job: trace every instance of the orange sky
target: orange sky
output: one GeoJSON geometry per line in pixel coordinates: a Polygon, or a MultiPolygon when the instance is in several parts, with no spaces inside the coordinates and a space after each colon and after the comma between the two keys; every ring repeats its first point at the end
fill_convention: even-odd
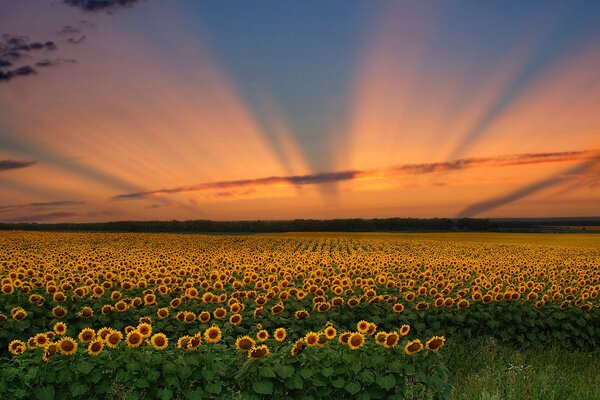
{"type": "Polygon", "coordinates": [[[544,45],[553,38],[554,26],[541,24],[509,45],[497,59],[483,63],[481,54],[459,41],[460,46],[440,33],[450,17],[436,7],[381,4],[365,16],[359,41],[352,47],[353,63],[348,65],[345,101],[332,109],[344,109],[338,113],[325,109],[301,112],[289,105],[296,93],[281,97],[281,88],[263,84],[252,97],[224,58],[213,30],[186,18],[184,10],[166,7],[162,2],[149,0],[122,12],[90,14],[64,6],[47,5],[31,10],[24,6],[6,7],[9,32],[56,36],[56,58],[77,60],[41,70],[36,75],[0,81],[0,221],[101,221],[131,219],[273,219],[361,217],[449,217],[460,216],[501,217],[600,216],[600,48],[600,36],[573,39],[557,56],[549,57],[544,45]],[[55,32],[62,26],[82,18],[94,24],[77,27],[86,34],[82,44],[70,46],[55,32]],[[158,42],[145,33],[143,20],[159,18],[157,29],[169,36],[158,42]],[[321,120],[324,134],[317,137],[306,126],[321,120]]]}

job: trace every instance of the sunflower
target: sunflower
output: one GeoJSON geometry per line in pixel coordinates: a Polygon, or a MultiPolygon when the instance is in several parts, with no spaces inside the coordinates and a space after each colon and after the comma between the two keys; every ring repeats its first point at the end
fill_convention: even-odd
{"type": "Polygon", "coordinates": [[[355,350],[363,346],[365,342],[365,338],[363,334],[359,332],[356,332],[351,334],[350,338],[348,339],[348,343],[349,347],[353,350],[355,350]]]}
{"type": "Polygon", "coordinates": [[[387,339],[388,334],[385,332],[381,331],[375,336],[375,340],[376,344],[383,346],[384,346],[387,339]]]}
{"type": "Polygon", "coordinates": [[[89,343],[90,342],[94,339],[95,335],[94,329],[86,328],[79,333],[78,338],[81,342],[85,343],[89,343]]]}
{"type": "Polygon", "coordinates": [[[26,348],[26,347],[25,343],[20,340],[14,340],[9,343],[8,349],[11,354],[15,355],[19,355],[23,354],[26,348]]]}
{"type": "Polygon", "coordinates": [[[419,339],[414,339],[416,340],[410,341],[408,342],[404,348],[405,353],[408,355],[413,355],[417,353],[423,349],[423,345],[419,339]]]}
{"type": "Polygon", "coordinates": [[[248,358],[251,359],[257,359],[268,356],[270,352],[270,351],[266,345],[262,345],[255,347],[248,351],[248,358]]]}
{"type": "Polygon", "coordinates": [[[469,307],[469,301],[465,299],[462,299],[458,301],[457,306],[459,309],[463,309],[469,307]]]}
{"type": "Polygon", "coordinates": [[[404,305],[401,303],[395,303],[392,308],[395,313],[400,313],[404,311],[404,305]]]}
{"type": "Polygon", "coordinates": [[[307,346],[310,347],[316,346],[318,342],[319,336],[320,335],[315,332],[310,332],[305,335],[304,340],[307,346]]]}
{"type": "Polygon", "coordinates": [[[255,347],[255,341],[249,336],[243,336],[238,338],[237,339],[235,345],[237,350],[244,351],[248,351],[255,347]]]}
{"type": "Polygon", "coordinates": [[[350,332],[345,332],[341,334],[340,334],[338,338],[338,342],[343,345],[347,345],[350,337],[353,334],[350,332]]]}
{"type": "Polygon", "coordinates": [[[202,323],[207,323],[211,318],[211,314],[207,311],[202,311],[198,316],[198,317],[202,323]]]}
{"type": "Polygon", "coordinates": [[[110,334],[112,332],[112,328],[106,327],[101,327],[97,332],[97,338],[98,338],[104,342],[105,342],[107,338],[110,334]]]}
{"type": "Polygon", "coordinates": [[[55,343],[48,343],[44,348],[44,352],[42,355],[42,360],[44,361],[48,361],[58,350],[58,345],[55,343]]]}
{"type": "Polygon", "coordinates": [[[86,306],[81,309],[81,311],[77,314],[83,318],[90,318],[92,317],[94,313],[92,308],[86,306]]]}
{"type": "Polygon", "coordinates": [[[143,340],[143,337],[140,332],[136,330],[133,330],[126,334],[126,342],[128,347],[133,348],[137,347],[141,345],[143,340]]]}
{"type": "Polygon", "coordinates": [[[188,335],[187,335],[179,338],[177,344],[177,348],[187,350],[188,345],[192,337],[188,335]]]}
{"type": "Polygon", "coordinates": [[[76,341],[69,337],[64,337],[58,342],[58,346],[60,351],[63,355],[71,355],[75,353],[77,349],[77,345],[78,346],[76,341]]]}
{"type": "Polygon", "coordinates": [[[49,342],[49,340],[46,334],[42,333],[39,333],[34,336],[34,341],[37,347],[45,347],[49,342]]]}
{"type": "Polygon", "coordinates": [[[111,330],[110,334],[107,336],[105,341],[107,346],[111,348],[116,348],[121,341],[123,337],[122,333],[119,331],[115,330],[111,330]]]}
{"type": "Polygon", "coordinates": [[[296,311],[295,314],[295,318],[299,320],[305,319],[309,317],[309,312],[303,309],[302,310],[296,311]]]}
{"type": "Polygon", "coordinates": [[[259,342],[263,342],[267,340],[269,337],[269,333],[265,330],[259,330],[256,335],[259,342]]]}
{"type": "Polygon", "coordinates": [[[60,336],[65,334],[67,330],[67,326],[65,323],[61,322],[57,322],[54,326],[53,329],[56,334],[60,336]]]}
{"type": "Polygon", "coordinates": [[[425,348],[433,352],[437,352],[439,349],[445,345],[445,337],[443,336],[434,336],[426,342],[426,344],[425,348]]]}
{"type": "Polygon", "coordinates": [[[279,328],[277,328],[274,333],[274,337],[276,341],[281,342],[284,340],[285,340],[286,335],[286,331],[285,328],[281,327],[279,328]]]}
{"type": "Polygon", "coordinates": [[[5,284],[2,286],[2,290],[3,294],[8,295],[12,294],[14,291],[14,287],[12,284],[8,283],[9,284],[5,284]]]}
{"type": "Polygon", "coordinates": [[[292,347],[291,351],[291,355],[294,357],[296,356],[303,350],[304,340],[305,339],[301,338],[296,341],[292,347]]]}
{"type": "Polygon", "coordinates": [[[196,315],[192,312],[185,311],[183,316],[183,320],[186,324],[190,324],[194,322],[196,319],[196,315]]]}
{"type": "Polygon", "coordinates": [[[362,320],[357,323],[357,329],[359,333],[366,333],[368,330],[370,325],[369,322],[362,320]]]}
{"type": "Polygon", "coordinates": [[[192,337],[191,338],[188,343],[186,349],[190,351],[194,351],[200,347],[202,343],[202,338],[201,334],[197,333],[192,337]]]}
{"type": "Polygon", "coordinates": [[[325,337],[329,340],[333,339],[337,334],[337,333],[336,329],[333,326],[329,326],[325,328],[324,333],[325,337]]]}
{"type": "Polygon", "coordinates": [[[240,324],[242,320],[242,316],[241,315],[236,313],[229,318],[229,321],[231,325],[236,326],[240,324]]]}
{"type": "Polygon", "coordinates": [[[374,335],[377,329],[377,325],[373,323],[369,323],[369,326],[366,333],[371,336],[374,335]]]}
{"type": "Polygon", "coordinates": [[[19,307],[13,313],[13,310],[11,310],[12,318],[16,321],[21,321],[26,318],[28,314],[24,309],[19,307]]]}
{"type": "Polygon", "coordinates": [[[102,340],[97,338],[89,343],[87,351],[89,355],[93,356],[97,356],[98,355],[102,352],[104,345],[103,341],[102,340]]]}
{"type": "Polygon", "coordinates": [[[214,318],[218,319],[222,319],[226,316],[227,312],[224,308],[220,307],[216,309],[215,309],[213,313],[214,318]]]}
{"type": "Polygon", "coordinates": [[[153,347],[157,350],[161,350],[165,349],[168,345],[168,340],[166,336],[162,333],[157,333],[151,336],[150,342],[152,346],[153,347]]]}
{"type": "Polygon", "coordinates": [[[164,307],[157,309],[157,316],[161,319],[167,318],[169,316],[169,312],[168,308],[164,307]]]}
{"type": "Polygon", "coordinates": [[[141,334],[143,338],[149,338],[152,333],[152,327],[149,323],[143,322],[137,325],[137,331],[141,334]]]}
{"type": "Polygon", "coordinates": [[[119,312],[123,312],[127,310],[128,306],[123,300],[120,300],[115,303],[114,308],[115,309],[119,312]]]}
{"type": "Polygon", "coordinates": [[[210,343],[215,343],[219,342],[222,337],[222,333],[219,327],[215,325],[212,326],[205,330],[204,335],[205,340],[210,343]]]}
{"type": "Polygon", "coordinates": [[[424,302],[419,302],[415,307],[417,311],[422,311],[426,310],[429,306],[429,304],[428,303],[423,301],[424,302]]]}
{"type": "Polygon", "coordinates": [[[410,331],[410,326],[406,324],[405,324],[401,326],[400,331],[400,335],[403,336],[407,336],[410,331]]]}
{"type": "Polygon", "coordinates": [[[384,347],[388,348],[389,349],[395,347],[398,343],[400,338],[399,334],[395,332],[390,332],[392,333],[387,334],[386,339],[384,344],[383,342],[384,347]]]}

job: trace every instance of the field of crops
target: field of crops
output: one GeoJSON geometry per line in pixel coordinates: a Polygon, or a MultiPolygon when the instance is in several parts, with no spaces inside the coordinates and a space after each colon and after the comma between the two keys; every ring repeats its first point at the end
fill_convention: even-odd
{"type": "Polygon", "coordinates": [[[527,241],[521,235],[487,238],[452,234],[322,234],[226,236],[159,234],[128,234],[4,232],[0,236],[0,399],[130,398],[191,399],[214,398],[450,398],[449,372],[441,358],[447,344],[488,337],[519,347],[549,344],[586,351],[600,346],[600,237],[593,235],[531,235],[527,241]]]}

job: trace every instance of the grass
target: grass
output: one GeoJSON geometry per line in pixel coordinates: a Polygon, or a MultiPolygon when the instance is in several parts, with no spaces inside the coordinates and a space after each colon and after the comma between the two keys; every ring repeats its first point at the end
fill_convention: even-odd
{"type": "Polygon", "coordinates": [[[499,343],[493,339],[475,341],[464,345],[449,343],[444,350],[446,362],[452,374],[453,398],[457,400],[592,400],[600,399],[600,351],[586,352],[570,351],[560,347],[546,348],[517,349],[499,343]]]}

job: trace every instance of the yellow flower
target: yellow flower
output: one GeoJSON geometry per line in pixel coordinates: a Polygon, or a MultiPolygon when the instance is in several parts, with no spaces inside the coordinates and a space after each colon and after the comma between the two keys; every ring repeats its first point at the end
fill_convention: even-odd
{"type": "Polygon", "coordinates": [[[277,328],[274,333],[274,337],[276,341],[281,342],[284,340],[285,340],[286,335],[286,331],[285,328],[281,327],[279,328],[277,328]]]}
{"type": "Polygon", "coordinates": [[[97,338],[89,343],[87,351],[89,355],[94,356],[95,356],[99,355],[102,351],[104,346],[104,342],[100,339],[97,338]]]}
{"type": "Polygon", "coordinates": [[[77,349],[77,345],[76,341],[69,337],[65,337],[58,342],[58,346],[60,351],[63,355],[71,355],[75,353],[77,349]]]}
{"type": "Polygon", "coordinates": [[[363,334],[359,332],[358,332],[351,334],[351,335],[348,341],[348,343],[349,347],[353,350],[355,350],[363,346],[365,342],[365,338],[363,334]]]}
{"type": "Polygon", "coordinates": [[[242,336],[237,339],[235,344],[237,349],[241,351],[248,351],[254,347],[255,345],[255,341],[249,336],[242,336]]]}
{"type": "Polygon", "coordinates": [[[256,347],[255,347],[248,351],[248,358],[251,359],[260,359],[258,358],[266,357],[270,352],[270,351],[266,345],[261,345],[256,347]]]}
{"type": "Polygon", "coordinates": [[[23,354],[26,348],[25,343],[19,340],[14,340],[9,343],[8,349],[11,354],[15,355],[19,355],[23,354]]]}
{"type": "Polygon", "coordinates": [[[215,325],[212,326],[205,330],[204,335],[205,340],[210,343],[215,343],[219,342],[222,336],[222,333],[219,327],[215,325]]]}
{"type": "Polygon", "coordinates": [[[404,348],[405,353],[408,355],[413,355],[419,352],[423,349],[423,345],[419,339],[414,339],[416,340],[410,341],[408,342],[404,348]]]}
{"type": "Polygon", "coordinates": [[[445,345],[445,337],[443,336],[434,336],[426,342],[426,349],[432,351],[432,352],[436,352],[442,347],[445,345]]]}
{"type": "Polygon", "coordinates": [[[94,329],[86,328],[79,333],[78,338],[81,342],[85,343],[89,343],[90,342],[94,339],[95,335],[94,329]]]}
{"type": "Polygon", "coordinates": [[[126,342],[128,347],[133,348],[140,346],[142,343],[144,338],[138,330],[133,330],[126,334],[126,342]]]}
{"type": "Polygon", "coordinates": [[[166,336],[162,333],[157,333],[153,335],[152,336],[150,340],[151,345],[157,350],[164,350],[168,345],[168,340],[166,336]]]}

